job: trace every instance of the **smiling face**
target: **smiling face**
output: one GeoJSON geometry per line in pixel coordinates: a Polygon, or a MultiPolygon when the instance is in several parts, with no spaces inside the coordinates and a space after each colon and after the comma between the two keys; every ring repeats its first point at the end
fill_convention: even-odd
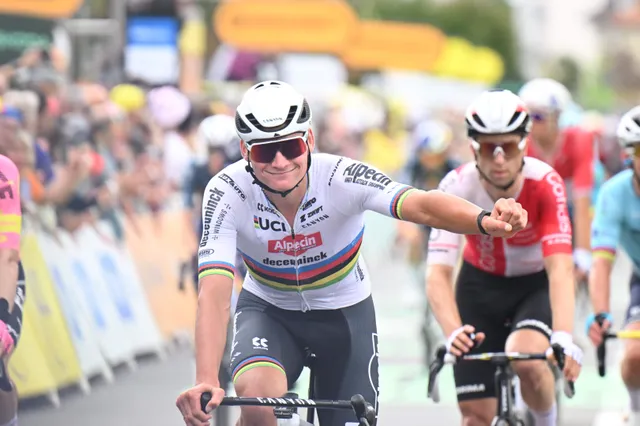
{"type": "Polygon", "coordinates": [[[303,178],[307,171],[307,157],[309,150],[313,151],[315,142],[311,130],[307,134],[295,133],[270,141],[252,143],[249,148],[241,141],[242,156],[250,161],[257,179],[269,187],[277,191],[286,191],[292,188],[303,178]]]}

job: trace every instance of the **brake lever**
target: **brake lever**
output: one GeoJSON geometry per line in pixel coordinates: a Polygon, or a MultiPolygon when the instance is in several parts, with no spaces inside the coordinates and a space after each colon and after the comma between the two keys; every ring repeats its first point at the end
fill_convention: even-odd
{"type": "MultiPolygon", "coordinates": [[[[557,362],[558,367],[562,373],[564,369],[565,363],[565,358],[564,350],[562,346],[558,344],[553,344],[552,346],[553,354],[557,362]]],[[[573,381],[565,380],[564,393],[568,398],[572,398],[575,394],[575,385],[573,381]]]]}
{"type": "MultiPolygon", "coordinates": [[[[601,344],[597,346],[596,354],[597,356],[598,372],[600,377],[605,377],[606,373],[606,349],[607,333],[606,330],[603,334],[603,339],[601,344]]],[[[595,321],[602,327],[606,318],[603,314],[599,314],[595,316],[595,321]]]]}
{"type": "Polygon", "coordinates": [[[444,366],[444,359],[447,354],[446,346],[441,346],[436,350],[436,355],[434,360],[429,367],[428,389],[427,396],[435,402],[439,402],[439,395],[434,394],[434,389],[436,384],[437,376],[444,366]]]}

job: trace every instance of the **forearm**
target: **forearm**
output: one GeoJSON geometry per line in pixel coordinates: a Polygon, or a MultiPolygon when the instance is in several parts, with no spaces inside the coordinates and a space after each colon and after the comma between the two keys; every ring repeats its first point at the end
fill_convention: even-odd
{"type": "Polygon", "coordinates": [[[403,208],[403,219],[409,221],[420,224],[425,225],[459,234],[480,234],[477,222],[477,217],[483,210],[474,204],[459,197],[437,190],[431,191],[417,191],[416,195],[410,198],[415,198],[415,202],[418,203],[417,208],[410,210],[406,215],[403,208]]]}
{"type": "Polygon", "coordinates": [[[7,249],[0,249],[0,271],[3,271],[0,274],[0,299],[6,299],[9,304],[9,312],[12,309],[17,289],[18,269],[18,264],[19,260],[17,250],[7,249]]]}
{"type": "Polygon", "coordinates": [[[447,337],[463,324],[462,323],[456,303],[451,278],[440,272],[433,272],[428,274],[427,283],[427,294],[429,303],[432,311],[436,319],[447,337]]]}
{"type": "Polygon", "coordinates": [[[590,251],[590,241],[591,223],[589,210],[591,202],[589,197],[580,197],[575,199],[574,204],[575,205],[574,220],[575,230],[574,228],[575,240],[575,249],[582,249],[590,251]]]}
{"type": "Polygon", "coordinates": [[[573,327],[575,304],[574,288],[573,263],[567,260],[566,264],[558,265],[549,271],[549,283],[550,303],[552,312],[553,322],[552,326],[554,331],[564,331],[572,334],[573,327]]]}
{"type": "Polygon", "coordinates": [[[610,306],[610,277],[612,266],[612,262],[608,259],[597,257],[595,257],[589,277],[589,292],[594,313],[609,312],[610,306]]]}
{"type": "Polygon", "coordinates": [[[77,186],[78,180],[74,178],[71,174],[65,171],[57,176],[52,183],[48,186],[46,194],[46,200],[53,204],[63,204],[70,198],[77,186]]]}
{"type": "Polygon", "coordinates": [[[220,386],[218,376],[226,342],[227,329],[230,313],[230,304],[232,283],[229,278],[215,275],[202,278],[200,282],[201,286],[199,290],[195,337],[196,347],[196,383],[207,383],[220,386]],[[224,279],[224,283],[219,282],[224,279]]]}

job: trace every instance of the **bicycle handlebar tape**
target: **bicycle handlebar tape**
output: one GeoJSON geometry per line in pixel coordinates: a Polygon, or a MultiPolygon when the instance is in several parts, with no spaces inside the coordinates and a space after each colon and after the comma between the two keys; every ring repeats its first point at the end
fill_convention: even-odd
{"type": "Polygon", "coordinates": [[[202,411],[206,413],[206,409],[207,405],[210,401],[212,398],[212,393],[207,391],[208,392],[203,392],[200,398],[200,406],[202,411]]]}
{"type": "Polygon", "coordinates": [[[358,418],[360,418],[364,416],[366,411],[366,402],[363,396],[359,394],[358,394],[351,396],[350,402],[357,417],[358,418]]]}

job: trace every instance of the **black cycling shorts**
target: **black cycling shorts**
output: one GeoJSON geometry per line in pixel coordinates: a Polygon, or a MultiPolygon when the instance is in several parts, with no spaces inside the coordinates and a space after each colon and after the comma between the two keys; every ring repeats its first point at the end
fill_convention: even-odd
{"type": "MultiPolygon", "coordinates": [[[[362,394],[366,400],[378,409],[378,346],[374,306],[371,296],[352,306],[335,310],[290,311],[277,308],[244,289],[240,293],[233,323],[233,339],[230,366],[234,383],[242,373],[256,366],[272,366],[286,373],[289,389],[293,386],[303,369],[308,350],[317,356],[314,363],[315,377],[315,398],[348,400],[355,394],[362,394]]],[[[343,426],[348,422],[357,421],[351,410],[319,410],[318,415],[321,426],[343,426]]]]}
{"type": "Polygon", "coordinates": [[[640,322],[640,277],[634,272],[631,277],[630,284],[630,300],[626,315],[626,324],[628,324],[636,322],[640,322]]]}
{"type": "MultiPolygon", "coordinates": [[[[456,299],[462,322],[474,326],[478,332],[485,332],[486,338],[481,345],[473,349],[470,353],[493,352],[504,351],[507,339],[512,331],[525,328],[539,331],[550,339],[552,319],[549,297],[549,289],[546,271],[518,277],[506,277],[494,275],[481,270],[464,261],[456,284],[456,299]]],[[[454,374],[458,401],[470,400],[496,396],[494,379],[495,367],[489,362],[462,362],[454,366],[454,374]]]]}
{"type": "Polygon", "coordinates": [[[26,292],[25,283],[25,275],[21,262],[18,265],[18,276],[16,296],[15,297],[13,306],[8,318],[7,324],[9,332],[14,342],[14,346],[17,346],[22,328],[22,321],[24,304],[26,292]]]}

